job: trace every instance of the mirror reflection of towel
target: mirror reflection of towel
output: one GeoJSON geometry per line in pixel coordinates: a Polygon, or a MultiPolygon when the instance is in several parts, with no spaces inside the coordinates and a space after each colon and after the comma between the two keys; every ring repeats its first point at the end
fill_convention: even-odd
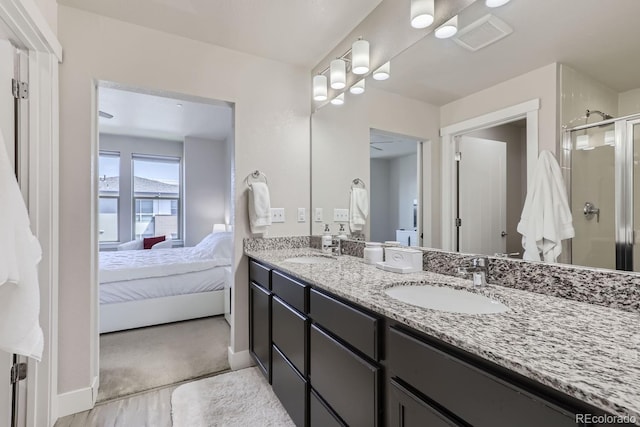
{"type": "Polygon", "coordinates": [[[362,231],[367,219],[369,211],[369,203],[367,190],[362,188],[351,188],[350,199],[349,224],[351,232],[362,231]]]}
{"type": "Polygon", "coordinates": [[[572,223],[572,216],[560,167],[552,153],[546,150],[541,152],[534,172],[533,181],[528,191],[517,231],[523,235],[522,244],[525,251],[522,259],[538,261],[555,262],[562,251],[561,241],[574,237],[575,233],[572,223]]]}
{"type": "Polygon", "coordinates": [[[254,182],[249,185],[248,204],[249,218],[251,233],[256,234],[262,234],[266,233],[268,228],[271,224],[271,213],[269,189],[266,183],[262,182],[254,182]]]}

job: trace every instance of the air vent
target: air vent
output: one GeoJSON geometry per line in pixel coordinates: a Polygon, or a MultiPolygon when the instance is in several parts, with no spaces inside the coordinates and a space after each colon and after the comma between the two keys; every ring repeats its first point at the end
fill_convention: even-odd
{"type": "Polygon", "coordinates": [[[512,33],[513,29],[507,24],[495,16],[489,14],[459,30],[453,40],[460,45],[465,48],[472,51],[476,51],[492,44],[512,33]]]}

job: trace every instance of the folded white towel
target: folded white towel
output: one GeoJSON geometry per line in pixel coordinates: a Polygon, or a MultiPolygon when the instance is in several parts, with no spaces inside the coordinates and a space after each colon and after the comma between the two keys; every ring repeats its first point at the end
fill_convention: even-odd
{"type": "Polygon", "coordinates": [[[271,211],[269,189],[266,183],[260,182],[256,182],[249,185],[249,200],[248,205],[250,226],[252,234],[263,234],[267,232],[267,227],[271,225],[271,211]]]}
{"type": "Polygon", "coordinates": [[[362,231],[367,219],[369,211],[369,203],[367,190],[362,188],[352,188],[350,196],[349,224],[351,232],[362,231]]]}
{"type": "Polygon", "coordinates": [[[541,151],[534,173],[533,181],[528,191],[517,231],[523,235],[522,242],[524,250],[523,259],[528,260],[555,262],[562,251],[561,240],[573,238],[575,234],[572,222],[572,216],[560,167],[552,153],[548,151],[541,151]]]}
{"type": "Polygon", "coordinates": [[[0,350],[10,353],[20,354],[40,360],[43,349],[43,334],[39,324],[39,308],[40,301],[37,265],[41,258],[41,249],[39,243],[30,230],[28,213],[6,151],[1,131],[0,133],[0,207],[0,278],[0,350]]]}

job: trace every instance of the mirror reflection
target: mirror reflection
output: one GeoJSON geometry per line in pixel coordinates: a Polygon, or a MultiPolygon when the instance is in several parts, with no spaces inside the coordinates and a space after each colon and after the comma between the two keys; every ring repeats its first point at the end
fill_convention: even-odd
{"type": "Polygon", "coordinates": [[[396,194],[390,187],[384,197],[385,183],[376,178],[375,146],[384,149],[382,144],[371,144],[373,135],[400,135],[423,141],[422,152],[416,154],[416,168],[421,170],[416,189],[415,228],[420,230],[417,245],[463,252],[522,257],[523,249],[517,227],[539,153],[546,149],[553,153],[563,170],[576,237],[563,242],[558,262],[630,270],[640,270],[640,250],[633,252],[635,210],[630,208],[635,184],[633,144],[638,142],[636,117],[617,124],[616,119],[640,113],[640,58],[635,53],[640,42],[640,27],[636,25],[640,4],[633,0],[619,0],[606,8],[599,0],[568,0],[561,2],[530,2],[514,0],[503,7],[488,9],[482,1],[473,3],[459,14],[459,34],[443,41],[430,34],[391,60],[391,78],[381,82],[367,79],[366,93],[359,95],[346,94],[344,105],[320,107],[312,116],[312,212],[320,207],[324,214],[312,223],[312,234],[319,235],[327,222],[334,233],[339,227],[333,216],[334,207],[348,207],[349,183],[358,176],[370,186],[371,212],[364,230],[365,239],[374,241],[395,240],[391,228],[413,228],[413,224],[393,224],[396,194]],[[375,200],[387,200],[388,210],[377,209],[375,200]],[[577,126],[597,124],[593,128],[570,131],[577,126]],[[621,193],[623,179],[629,191],[621,193]],[[612,123],[600,123],[609,116],[612,123]]]}

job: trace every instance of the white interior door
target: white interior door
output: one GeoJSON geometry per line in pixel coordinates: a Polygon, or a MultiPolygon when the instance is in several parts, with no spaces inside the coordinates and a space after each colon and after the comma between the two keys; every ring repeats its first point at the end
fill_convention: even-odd
{"type": "Polygon", "coordinates": [[[506,142],[463,136],[459,140],[460,163],[459,186],[459,217],[462,223],[458,229],[459,235],[459,252],[492,255],[499,252],[506,253],[506,142]]]}
{"type": "MultiPolygon", "coordinates": [[[[14,76],[14,49],[8,40],[0,39],[0,131],[6,146],[0,146],[0,149],[6,149],[9,158],[13,163],[14,155],[14,102],[11,87],[11,80],[14,76]]],[[[12,388],[10,382],[10,371],[12,363],[12,355],[0,350],[0,425],[8,427],[11,423],[12,388]]]]}

